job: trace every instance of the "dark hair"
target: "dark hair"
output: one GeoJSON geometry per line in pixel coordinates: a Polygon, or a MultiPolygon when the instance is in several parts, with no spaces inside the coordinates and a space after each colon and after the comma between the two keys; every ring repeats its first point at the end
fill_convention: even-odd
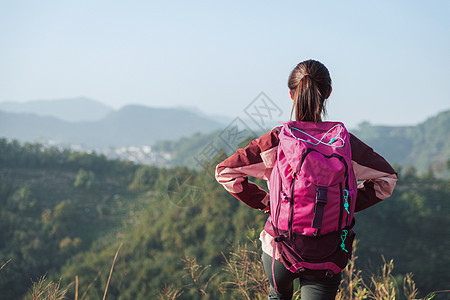
{"type": "Polygon", "coordinates": [[[318,61],[312,60],[307,60],[299,63],[292,71],[288,80],[288,86],[293,96],[293,104],[291,112],[291,119],[295,107],[295,119],[298,121],[307,121],[318,122],[322,121],[322,115],[326,113],[326,111],[324,103],[326,98],[330,95],[331,89],[331,78],[328,69],[323,64],[318,61]]]}

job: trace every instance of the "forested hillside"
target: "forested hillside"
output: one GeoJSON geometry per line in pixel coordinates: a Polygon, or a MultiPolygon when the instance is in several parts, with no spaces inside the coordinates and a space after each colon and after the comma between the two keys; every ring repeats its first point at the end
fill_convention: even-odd
{"type": "Polygon", "coordinates": [[[77,253],[88,250],[94,241],[122,226],[123,220],[136,210],[139,202],[138,195],[129,191],[128,186],[136,167],[124,162],[108,161],[103,157],[92,154],[76,153],[54,149],[44,149],[38,145],[29,144],[22,146],[16,142],[8,142],[4,139],[0,139],[0,255],[1,264],[11,260],[0,273],[0,288],[2,299],[16,299],[27,290],[30,280],[44,274],[57,274],[68,258],[77,253]]]}
{"type": "MultiPolygon", "coordinates": [[[[211,176],[211,170],[197,171],[184,168],[163,169],[107,160],[102,156],[43,148],[32,144],[21,145],[0,139],[0,267],[0,294],[6,299],[19,299],[26,294],[32,282],[45,274],[55,282],[62,278],[61,286],[68,287],[68,298],[75,298],[74,280],[77,276],[80,295],[86,292],[87,299],[97,299],[102,297],[114,255],[122,242],[109,285],[108,299],[141,299],[156,298],[165,287],[175,287],[183,290],[180,299],[206,299],[198,288],[208,283],[208,299],[240,299],[240,294],[235,290],[228,290],[225,283],[232,280],[224,270],[225,259],[232,248],[247,241],[248,235],[255,239],[266,218],[263,213],[250,209],[228,194],[211,176]],[[196,286],[186,274],[186,259],[193,260],[204,266],[210,265],[196,286]]],[[[395,263],[394,276],[413,272],[419,289],[425,294],[432,291],[448,289],[450,261],[448,254],[450,230],[449,208],[450,182],[434,178],[432,173],[419,175],[412,169],[399,170],[400,181],[392,197],[370,209],[357,214],[358,265],[367,276],[376,270],[383,254],[387,259],[393,258],[395,263]]]]}

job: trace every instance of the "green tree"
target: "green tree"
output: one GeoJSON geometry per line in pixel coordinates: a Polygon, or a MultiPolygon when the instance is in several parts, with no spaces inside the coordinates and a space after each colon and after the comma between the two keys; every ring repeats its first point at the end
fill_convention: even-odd
{"type": "Polygon", "coordinates": [[[79,169],[79,170],[75,179],[74,186],[74,187],[78,188],[82,188],[89,189],[95,186],[96,182],[95,174],[91,171],[86,171],[83,169],[79,169]]]}
{"type": "Polygon", "coordinates": [[[136,191],[146,191],[152,189],[156,181],[157,181],[159,172],[158,173],[158,168],[149,166],[140,166],[135,172],[135,174],[132,182],[129,186],[130,189],[136,191]]]}

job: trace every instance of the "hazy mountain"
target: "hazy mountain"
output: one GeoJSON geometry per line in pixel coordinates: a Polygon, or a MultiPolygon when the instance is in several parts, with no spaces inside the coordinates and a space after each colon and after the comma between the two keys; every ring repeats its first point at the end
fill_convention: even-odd
{"type": "Polygon", "coordinates": [[[235,117],[228,116],[219,114],[208,114],[202,111],[198,108],[194,106],[179,106],[175,108],[177,108],[183,110],[185,110],[206,118],[211,119],[221,124],[226,126],[232,122],[235,117]]]}
{"type": "Polygon", "coordinates": [[[75,122],[82,121],[96,121],[101,119],[113,111],[113,108],[91,99],[83,97],[79,97],[75,98],[46,100],[35,100],[22,103],[16,102],[0,102],[0,110],[13,113],[26,113],[35,114],[41,116],[49,116],[58,118],[65,121],[75,122]]]}
{"type": "Polygon", "coordinates": [[[165,109],[134,105],[124,107],[118,111],[114,111],[99,121],[83,122],[68,122],[52,117],[46,117],[29,114],[24,114],[0,112],[0,136],[25,141],[35,141],[40,139],[53,140],[65,143],[77,143],[92,147],[124,146],[129,145],[137,146],[151,144],[158,140],[172,140],[191,135],[197,132],[207,133],[224,126],[214,121],[187,111],[179,109],[165,109]]]}
{"type": "Polygon", "coordinates": [[[450,123],[450,109],[438,114],[415,126],[404,126],[400,127],[392,126],[374,126],[367,123],[361,124],[358,129],[353,131],[356,135],[374,148],[378,152],[382,154],[389,161],[404,166],[414,166],[420,171],[426,171],[429,166],[432,166],[433,170],[440,174],[448,172],[446,164],[450,157],[450,133],[449,129],[450,123]]]}
{"type": "Polygon", "coordinates": [[[0,111],[0,136],[15,139],[22,141],[35,141],[39,138],[48,137],[54,137],[57,139],[60,137],[59,132],[66,132],[68,135],[71,123],[63,121],[54,117],[44,117],[33,114],[25,114],[9,113],[0,111]]]}

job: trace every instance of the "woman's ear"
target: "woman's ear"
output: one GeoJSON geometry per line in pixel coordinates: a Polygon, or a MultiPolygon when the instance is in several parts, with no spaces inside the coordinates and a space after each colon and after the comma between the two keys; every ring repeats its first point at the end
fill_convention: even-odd
{"type": "Polygon", "coordinates": [[[294,99],[294,97],[291,90],[289,90],[290,97],[293,101],[294,99]]]}

